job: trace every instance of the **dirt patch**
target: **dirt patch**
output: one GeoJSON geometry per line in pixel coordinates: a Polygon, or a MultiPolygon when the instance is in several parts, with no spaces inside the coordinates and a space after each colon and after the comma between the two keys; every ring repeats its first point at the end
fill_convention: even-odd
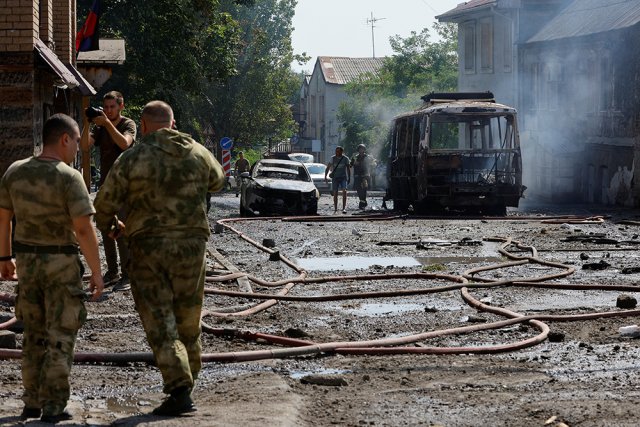
{"type": "MultiPolygon", "coordinates": [[[[566,426],[638,425],[640,340],[619,335],[618,327],[640,323],[638,318],[611,317],[606,319],[547,323],[556,338],[528,348],[505,353],[442,355],[425,354],[363,355],[322,351],[307,355],[230,363],[206,363],[193,395],[199,411],[177,420],[148,415],[163,397],[158,369],[143,363],[101,364],[75,364],[72,371],[72,396],[69,407],[75,418],[67,424],[135,426],[139,424],[229,426],[371,425],[516,426],[566,426]]],[[[257,300],[216,295],[206,296],[206,310],[228,313],[203,318],[211,327],[255,332],[321,343],[365,341],[398,338],[454,327],[486,324],[505,319],[501,315],[479,312],[464,301],[458,288],[444,292],[402,295],[403,291],[450,285],[451,281],[404,277],[376,280],[386,274],[427,272],[460,277],[467,270],[508,261],[496,251],[500,244],[485,239],[496,236],[508,237],[539,249],[539,258],[575,268],[574,273],[555,282],[635,287],[640,281],[640,258],[636,249],[638,226],[616,224],[620,218],[636,219],[631,211],[615,211],[601,224],[546,224],[533,217],[523,221],[524,215],[577,213],[596,214],[581,207],[563,212],[549,208],[515,210],[507,220],[402,218],[382,221],[352,221],[357,211],[339,216],[340,222],[259,220],[232,223],[233,228],[258,242],[272,238],[279,253],[308,266],[309,278],[352,277],[297,284],[286,295],[304,297],[344,296],[322,301],[282,300],[257,313],[240,317],[230,314],[255,305],[257,300]],[[583,265],[602,261],[610,265],[603,270],[582,269],[583,265]],[[351,293],[395,294],[351,299],[351,293]],[[328,260],[338,262],[327,269],[328,260]],[[365,281],[351,278],[366,275],[365,281]],[[598,240],[575,236],[595,236],[598,240]]],[[[639,298],[635,291],[548,289],[508,286],[469,290],[474,297],[489,305],[528,315],[623,311],[615,305],[621,293],[639,298]]],[[[104,301],[88,304],[89,320],[79,333],[77,352],[149,352],[130,292],[107,292],[104,301]]],[[[226,229],[211,238],[210,249],[223,255],[229,265],[269,282],[294,278],[299,273],[226,229]]],[[[461,335],[451,335],[410,343],[413,348],[499,346],[532,338],[540,332],[530,325],[518,324],[461,335]]],[[[0,425],[15,425],[22,406],[19,360],[4,360],[0,362],[0,425]]],[[[221,336],[203,334],[204,353],[216,355],[287,348],[261,339],[247,341],[231,333],[221,336]]],[[[558,267],[530,264],[483,272],[477,276],[495,280],[540,276],[564,270],[558,267]]],[[[211,220],[237,217],[238,198],[224,194],[215,198],[211,220]]],[[[245,289],[248,283],[210,283],[208,287],[231,291],[245,289]]],[[[322,195],[319,214],[334,218],[331,198],[322,195]]],[[[283,288],[251,284],[252,291],[274,295],[283,288]]],[[[11,304],[0,302],[0,315],[11,316],[11,304]]],[[[13,283],[0,282],[0,292],[12,292],[13,283]]],[[[212,258],[209,265],[212,272],[224,268],[212,258]]],[[[369,205],[379,210],[382,201],[375,197],[369,205]]]]}

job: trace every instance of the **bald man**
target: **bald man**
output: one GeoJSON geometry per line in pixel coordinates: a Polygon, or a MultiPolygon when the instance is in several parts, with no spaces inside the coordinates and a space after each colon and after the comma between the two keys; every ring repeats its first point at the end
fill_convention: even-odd
{"type": "Polygon", "coordinates": [[[201,366],[200,316],[204,294],[205,260],[206,244],[210,234],[205,205],[206,193],[219,191],[224,186],[224,173],[221,166],[208,150],[188,135],[173,129],[174,119],[172,108],[163,101],[151,101],[144,107],[141,120],[142,141],[123,153],[114,164],[110,173],[95,199],[96,222],[100,230],[113,234],[123,233],[128,241],[131,255],[129,269],[133,297],[150,345],[163,378],[163,391],[169,395],[162,404],[153,410],[153,415],[176,416],[196,410],[190,395],[201,366]],[[129,212],[125,225],[115,216],[122,206],[129,212]]]}
{"type": "Polygon", "coordinates": [[[20,417],[23,420],[40,417],[43,422],[54,423],[72,418],[71,414],[64,410],[70,395],[69,379],[77,333],[86,318],[82,280],[83,269],[79,256],[80,248],[91,271],[90,286],[95,301],[100,297],[103,287],[97,237],[91,221],[94,210],[81,174],[69,166],[77,154],[80,135],[77,123],[67,115],[55,114],[46,121],[43,128],[43,150],[39,156],[17,161],[11,165],[0,181],[0,278],[18,280],[15,314],[24,324],[22,361],[23,399],[25,406],[20,417]],[[13,247],[11,242],[12,216],[18,218],[13,247]],[[10,256],[14,250],[16,254],[16,262],[10,256]]]}

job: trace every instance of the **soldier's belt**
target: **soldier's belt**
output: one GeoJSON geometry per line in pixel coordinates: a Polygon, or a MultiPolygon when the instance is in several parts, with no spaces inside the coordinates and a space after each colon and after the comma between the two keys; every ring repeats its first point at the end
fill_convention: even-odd
{"type": "Polygon", "coordinates": [[[13,248],[16,253],[23,253],[46,254],[78,254],[79,250],[78,246],[74,245],[60,245],[62,246],[48,245],[38,246],[23,244],[18,242],[14,242],[13,248]]]}

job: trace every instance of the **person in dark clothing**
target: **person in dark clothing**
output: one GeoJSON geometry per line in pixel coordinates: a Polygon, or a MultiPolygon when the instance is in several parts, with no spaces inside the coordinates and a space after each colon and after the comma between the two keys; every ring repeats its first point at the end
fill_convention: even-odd
{"type": "MultiPolygon", "coordinates": [[[[125,105],[122,93],[113,90],[103,96],[103,109],[102,114],[90,120],[95,126],[88,139],[90,147],[81,147],[86,150],[93,145],[99,148],[100,156],[100,187],[103,184],[111,168],[118,157],[133,144],[136,137],[136,126],[134,121],[121,115],[125,105]]],[[[102,238],[107,266],[107,270],[103,279],[106,285],[114,285],[113,290],[130,290],[130,285],[127,270],[127,266],[129,255],[128,247],[123,237],[114,240],[103,233],[102,238]],[[120,272],[118,266],[118,254],[120,259],[120,272]]],[[[123,221],[126,217],[126,213],[123,209],[118,215],[123,221]]]]}
{"type": "Polygon", "coordinates": [[[351,166],[353,170],[354,178],[354,188],[356,189],[359,199],[359,209],[365,209],[367,205],[366,196],[367,198],[367,190],[370,186],[371,182],[371,170],[373,166],[373,158],[367,154],[365,145],[361,144],[357,148],[358,150],[358,154],[353,156],[351,160],[351,166]]]}

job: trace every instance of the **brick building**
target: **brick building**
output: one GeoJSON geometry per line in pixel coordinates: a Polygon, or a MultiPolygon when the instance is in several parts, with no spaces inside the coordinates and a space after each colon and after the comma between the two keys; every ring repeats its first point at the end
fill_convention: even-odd
{"type": "Polygon", "coordinates": [[[81,118],[82,98],[95,95],[95,90],[81,75],[75,67],[76,0],[48,0],[38,1],[16,0],[0,0],[0,176],[13,161],[31,156],[41,150],[41,130],[44,121],[53,114],[60,112],[68,114],[77,120],[81,118]]]}

